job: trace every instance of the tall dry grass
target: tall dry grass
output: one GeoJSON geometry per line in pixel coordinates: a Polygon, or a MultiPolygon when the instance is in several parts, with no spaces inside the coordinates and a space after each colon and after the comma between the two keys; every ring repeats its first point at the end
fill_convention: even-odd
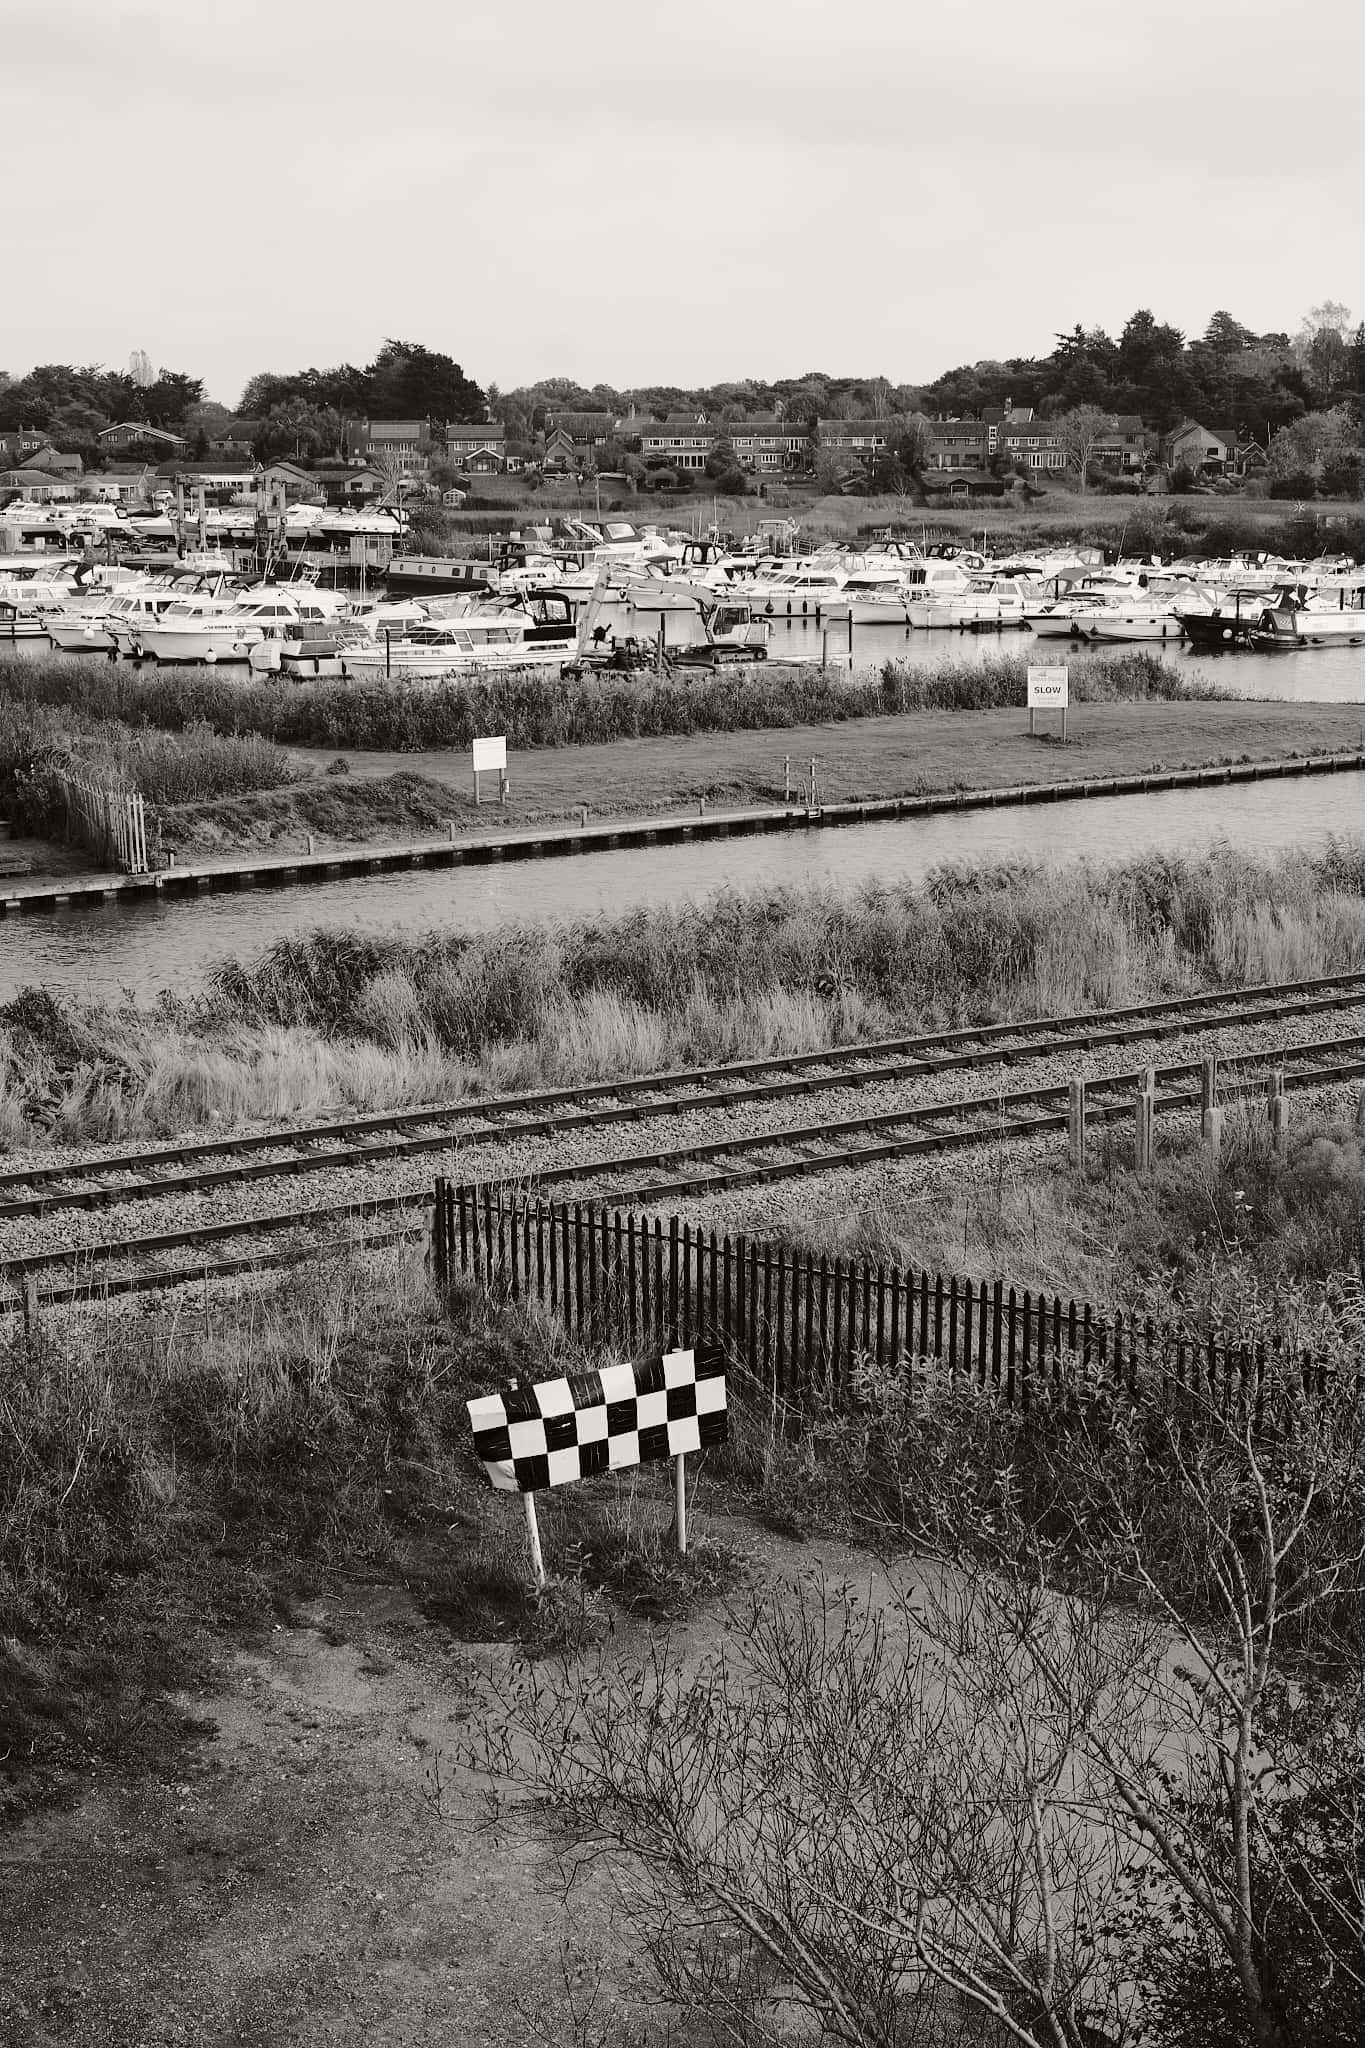
{"type": "Polygon", "coordinates": [[[33,991],[0,1010],[0,1144],[173,1134],[186,1128],[566,1083],[799,1050],[981,1021],[1105,1008],[1169,994],[1365,968],[1365,846],[1343,840],[1321,850],[1255,858],[1238,848],[1053,870],[1021,864],[941,868],[922,885],[870,886],[851,896],[824,889],[755,892],[564,927],[526,925],[473,936],[437,931],[415,940],[323,931],[280,941],[255,960],[227,963],[206,998],[164,999],[153,1013],[57,1003],[33,991]]]}
{"type": "MultiPolygon", "coordinates": [[[[714,731],[773,729],[926,708],[987,708],[1025,703],[1026,651],[975,665],[948,657],[925,669],[892,662],[856,672],[774,663],[715,673],[702,671],[659,678],[609,673],[571,681],[547,674],[498,677],[488,684],[321,680],[269,685],[205,670],[144,674],[116,665],[55,656],[43,661],[0,661],[0,695],[32,715],[56,709],[86,723],[240,736],[256,734],[279,745],[406,751],[463,748],[476,736],[497,732],[520,750],[714,731]]],[[[1227,694],[1141,651],[1093,658],[1075,671],[1079,700],[1211,697],[1227,694]]]]}

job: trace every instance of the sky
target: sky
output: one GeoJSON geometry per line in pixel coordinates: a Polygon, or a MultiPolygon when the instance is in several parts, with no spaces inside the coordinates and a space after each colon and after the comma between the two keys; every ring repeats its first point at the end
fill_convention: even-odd
{"type": "Polygon", "coordinates": [[[126,365],[131,350],[204,379],[208,396],[232,406],[251,374],[371,360],[386,336],[422,342],[504,389],[554,374],[623,387],[829,371],[920,383],[963,361],[1045,353],[1076,322],[1117,332],[1138,306],[1195,334],[1219,307],[1258,331],[1295,329],[1310,306],[1332,298],[1365,313],[1365,240],[1358,229],[1365,10],[1354,0],[1142,0],[686,0],[84,0],[0,0],[0,100],[7,196],[0,294],[0,367],[18,376],[40,361],[126,365]]]}

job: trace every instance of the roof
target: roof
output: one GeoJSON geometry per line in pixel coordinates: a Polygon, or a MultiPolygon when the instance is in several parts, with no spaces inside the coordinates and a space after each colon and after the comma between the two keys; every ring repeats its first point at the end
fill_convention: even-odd
{"type": "Polygon", "coordinates": [[[227,460],[200,462],[173,461],[160,463],[156,468],[159,475],[194,477],[234,477],[251,478],[255,473],[255,466],[249,462],[227,460]]]}
{"type": "Polygon", "coordinates": [[[563,430],[571,435],[612,434],[616,427],[616,416],[608,411],[567,411],[547,413],[546,426],[548,431],[563,430]]]}
{"type": "Polygon", "coordinates": [[[102,440],[119,433],[130,433],[139,439],[167,442],[185,443],[185,436],[155,427],[145,422],[128,421],[117,423],[100,431],[96,438],[102,440]]]}
{"type": "Polygon", "coordinates": [[[492,445],[505,439],[506,430],[502,422],[486,422],[482,423],[452,423],[445,428],[446,442],[468,442],[477,446],[492,445]]]}
{"type": "Polygon", "coordinates": [[[52,470],[80,473],[83,469],[83,464],[79,455],[74,453],[62,453],[49,448],[45,448],[27,458],[22,467],[41,466],[52,470]]]}
{"type": "MultiPolygon", "coordinates": [[[[825,419],[817,420],[817,427],[823,439],[827,434],[868,436],[874,434],[885,438],[892,429],[892,423],[888,418],[855,420],[825,419]]],[[[969,422],[974,426],[980,427],[980,422],[969,422]]]]}
{"type": "Polygon", "coordinates": [[[367,430],[372,441],[377,438],[392,439],[414,439],[430,433],[430,421],[424,420],[377,420],[368,422],[367,430]]]}

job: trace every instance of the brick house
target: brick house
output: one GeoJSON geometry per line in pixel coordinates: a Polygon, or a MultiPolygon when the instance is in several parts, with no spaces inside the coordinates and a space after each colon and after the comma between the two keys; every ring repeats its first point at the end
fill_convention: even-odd
{"type": "Polygon", "coordinates": [[[1183,420],[1161,443],[1161,458],[1167,469],[1183,468],[1229,475],[1235,465],[1236,433],[1230,429],[1207,428],[1194,420],[1183,420]]]}
{"type": "Polygon", "coordinates": [[[751,419],[734,421],[725,431],[725,437],[734,449],[737,462],[742,469],[761,475],[790,470],[804,466],[810,447],[810,432],[804,423],[784,421],[774,416],[761,416],[751,419]]]}
{"type": "Polygon", "coordinates": [[[855,456],[869,462],[887,448],[892,424],[887,419],[864,420],[822,419],[815,422],[820,450],[834,454],[855,456]]]}
{"type": "Polygon", "coordinates": [[[500,422],[456,423],[447,426],[445,438],[445,457],[452,467],[471,474],[499,474],[508,467],[505,426],[500,422]]]}
{"type": "Polygon", "coordinates": [[[925,456],[925,469],[930,472],[951,473],[986,470],[993,449],[990,428],[986,421],[974,419],[950,419],[931,422],[925,456]]]}
{"type": "Polygon", "coordinates": [[[547,470],[569,470],[598,465],[602,450],[617,440],[620,429],[615,415],[606,411],[548,413],[545,418],[542,463],[547,470]]]}
{"type": "Polygon", "coordinates": [[[715,429],[702,415],[670,417],[662,421],[640,420],[630,423],[641,441],[641,451],[647,465],[659,466],[664,465],[676,470],[702,471],[719,438],[715,429]]]}

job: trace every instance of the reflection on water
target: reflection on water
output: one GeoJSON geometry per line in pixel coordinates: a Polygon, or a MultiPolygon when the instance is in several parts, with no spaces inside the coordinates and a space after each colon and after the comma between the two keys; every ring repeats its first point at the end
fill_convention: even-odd
{"type": "Polygon", "coordinates": [[[0,999],[34,983],[107,997],[200,983],[215,963],[230,955],[252,955],[278,937],[324,925],[392,934],[430,929],[480,931],[516,920],[617,916],[627,904],[656,905],[705,897],[723,889],[819,884],[848,890],[875,881],[916,881],[943,862],[1019,858],[1059,863],[1089,857],[1112,861],[1148,851],[1204,847],[1221,838],[1256,852],[1319,843],[1330,834],[1365,833],[1365,775],[1352,773],[1237,786],[963,813],[926,819],[649,848],[211,896],[141,907],[114,904],[0,922],[0,999]]]}

